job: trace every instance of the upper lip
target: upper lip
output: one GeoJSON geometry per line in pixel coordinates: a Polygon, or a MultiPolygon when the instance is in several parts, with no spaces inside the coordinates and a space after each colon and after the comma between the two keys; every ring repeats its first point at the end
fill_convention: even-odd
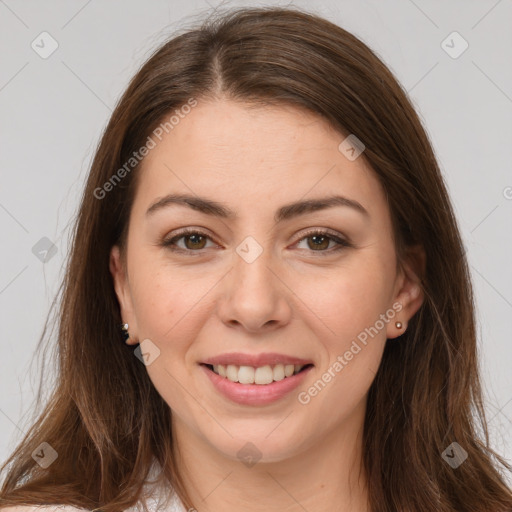
{"type": "Polygon", "coordinates": [[[287,364],[302,365],[313,364],[312,361],[292,356],[275,353],[264,353],[255,355],[240,353],[227,353],[205,359],[202,363],[204,364],[215,365],[232,365],[243,366],[260,367],[268,365],[287,364]]]}

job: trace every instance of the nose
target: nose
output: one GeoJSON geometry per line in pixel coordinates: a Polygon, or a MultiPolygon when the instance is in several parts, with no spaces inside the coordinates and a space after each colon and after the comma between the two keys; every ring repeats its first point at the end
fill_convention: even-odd
{"type": "Polygon", "coordinates": [[[264,250],[254,261],[246,260],[237,253],[233,254],[233,267],[224,279],[220,292],[217,311],[221,319],[228,327],[244,329],[249,332],[257,332],[274,330],[284,326],[290,321],[292,315],[291,298],[292,293],[284,281],[284,276],[280,275],[279,266],[272,262],[270,251],[264,250]]]}

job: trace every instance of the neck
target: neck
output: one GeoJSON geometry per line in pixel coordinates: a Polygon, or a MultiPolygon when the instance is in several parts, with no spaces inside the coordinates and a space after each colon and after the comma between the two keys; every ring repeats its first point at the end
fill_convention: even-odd
{"type": "Polygon", "coordinates": [[[364,415],[364,408],[356,421],[350,420],[352,425],[334,425],[330,431],[301,451],[297,450],[289,457],[276,461],[268,461],[264,458],[250,467],[235,458],[231,458],[220,452],[194,433],[178,420],[173,419],[173,430],[178,447],[179,458],[176,462],[197,512],[212,512],[222,510],[226,512],[253,511],[265,510],[271,512],[326,512],[337,511],[369,512],[366,478],[362,462],[362,422],[364,415]]]}

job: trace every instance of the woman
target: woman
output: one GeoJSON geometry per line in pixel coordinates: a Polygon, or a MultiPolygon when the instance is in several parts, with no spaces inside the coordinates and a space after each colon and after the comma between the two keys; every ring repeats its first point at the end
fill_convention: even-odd
{"type": "Polygon", "coordinates": [[[475,323],[470,276],[456,220],[428,138],[407,96],[385,65],[357,38],[322,18],[293,9],[265,8],[237,10],[171,39],[155,52],[133,79],[114,112],[95,155],[82,200],[64,285],[59,334],[60,373],[57,387],[43,415],[3,467],[10,465],[0,496],[5,510],[27,510],[10,506],[57,504],[108,512],[157,506],[148,498],[169,499],[168,510],[447,511],[512,511],[512,493],[497,466],[512,470],[489,446],[477,367],[475,323]],[[476,434],[482,426],[485,441],[476,434]]]}

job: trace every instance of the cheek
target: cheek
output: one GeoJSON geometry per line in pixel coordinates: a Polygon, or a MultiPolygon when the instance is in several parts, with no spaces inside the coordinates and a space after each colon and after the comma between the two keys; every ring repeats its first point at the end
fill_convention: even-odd
{"type": "Polygon", "coordinates": [[[134,262],[134,273],[132,281],[132,295],[137,323],[141,337],[152,339],[166,351],[178,351],[186,345],[197,333],[210,307],[209,293],[219,279],[213,272],[203,273],[195,271],[192,266],[185,270],[175,267],[166,262],[160,262],[155,258],[146,257],[134,262]]]}
{"type": "Polygon", "coordinates": [[[360,401],[367,392],[379,367],[386,340],[386,323],[381,320],[391,306],[388,302],[391,279],[384,262],[376,256],[359,259],[352,265],[347,264],[337,271],[330,274],[328,279],[304,281],[303,293],[309,296],[309,327],[316,335],[323,347],[324,353],[319,370],[319,379],[313,390],[304,390],[312,401],[316,393],[322,396],[316,403],[320,410],[328,414],[331,408],[339,408],[339,414],[348,414],[360,401]]]}
{"type": "Polygon", "coordinates": [[[337,271],[332,271],[323,278],[307,279],[303,281],[301,294],[308,299],[304,301],[314,315],[309,315],[323,334],[322,339],[330,339],[330,345],[343,347],[349,341],[365,329],[373,325],[388,308],[389,293],[391,281],[381,262],[376,259],[364,261],[361,257],[361,264],[345,266],[337,271]]]}
{"type": "Polygon", "coordinates": [[[308,316],[311,320],[310,328],[315,332],[325,352],[314,383],[309,388],[303,389],[300,403],[315,403],[315,415],[328,419],[324,428],[335,427],[340,418],[349,417],[362,402],[374,379],[380,364],[386,341],[386,323],[380,318],[389,310],[388,299],[388,283],[381,268],[377,265],[372,268],[366,266],[362,270],[340,273],[322,293],[316,294],[315,307],[311,309],[317,314],[308,316]]]}

